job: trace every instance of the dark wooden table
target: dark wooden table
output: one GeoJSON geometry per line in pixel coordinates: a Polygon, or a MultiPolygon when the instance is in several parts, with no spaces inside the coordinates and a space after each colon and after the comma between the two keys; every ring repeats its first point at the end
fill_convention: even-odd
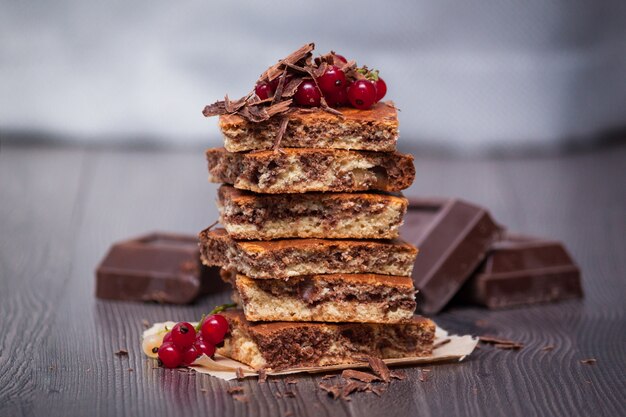
{"type": "Polygon", "coordinates": [[[462,160],[416,157],[417,179],[407,194],[457,196],[488,206],[497,220],[516,231],[563,240],[583,270],[585,300],[492,312],[481,308],[453,307],[434,318],[441,326],[458,333],[495,334],[525,343],[521,351],[505,351],[483,346],[463,363],[431,366],[431,377],[422,383],[415,368],[407,368],[408,379],[393,383],[381,398],[369,393],[353,394],[351,402],[335,401],[317,388],[320,376],[300,376],[296,385],[287,386],[282,378],[260,386],[255,380],[230,383],[203,375],[155,368],[155,362],[144,357],[139,346],[143,321],[190,320],[229,298],[225,292],[210,296],[192,306],[180,307],[139,303],[98,301],[94,296],[94,269],[112,242],[153,230],[195,233],[216,219],[215,185],[208,184],[202,151],[179,152],[4,146],[0,149],[0,416],[26,415],[49,416],[91,415],[170,416],[292,415],[333,416],[476,415],[625,416],[626,408],[626,146],[617,146],[583,154],[555,157],[462,160]],[[250,402],[235,402],[225,390],[235,384],[243,384],[250,402]],[[275,392],[295,391],[295,398],[276,398],[275,392]],[[129,350],[127,358],[114,355],[121,347],[129,350]],[[594,365],[579,362],[587,358],[598,359],[594,365]],[[550,344],[554,350],[541,350],[550,344]]]}

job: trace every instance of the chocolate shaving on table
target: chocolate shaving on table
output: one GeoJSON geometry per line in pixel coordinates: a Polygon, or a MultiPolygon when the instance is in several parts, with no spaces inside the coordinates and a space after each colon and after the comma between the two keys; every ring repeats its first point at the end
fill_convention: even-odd
{"type": "Polygon", "coordinates": [[[421,382],[426,382],[428,379],[430,375],[430,371],[428,370],[424,370],[420,369],[418,372],[418,380],[421,382]]]}
{"type": "Polygon", "coordinates": [[[390,377],[393,379],[404,380],[406,377],[406,373],[402,371],[394,370],[390,372],[390,377]]]}
{"type": "Polygon", "coordinates": [[[391,381],[390,371],[386,364],[379,358],[369,356],[365,358],[368,363],[372,371],[385,382],[387,383],[391,381]]]}
{"type": "Polygon", "coordinates": [[[355,380],[349,380],[341,389],[341,395],[342,399],[348,399],[349,395],[357,391],[365,391],[368,385],[367,383],[355,380]]]}
{"type": "Polygon", "coordinates": [[[479,336],[479,341],[490,344],[497,345],[506,345],[519,346],[520,348],[524,346],[523,343],[506,339],[499,338],[491,336],[479,336]]]}
{"type": "Polygon", "coordinates": [[[354,379],[363,382],[367,383],[380,380],[379,377],[370,373],[360,371],[351,369],[347,369],[342,372],[341,377],[347,379],[354,379]]]}
{"type": "Polygon", "coordinates": [[[378,396],[380,396],[387,390],[387,386],[385,385],[380,385],[376,386],[372,386],[371,388],[371,392],[372,392],[378,396]]]}
{"type": "Polygon", "coordinates": [[[332,399],[337,399],[340,395],[341,391],[341,389],[339,386],[324,382],[320,382],[318,385],[320,389],[321,389],[326,392],[334,398],[332,399]]]}
{"type": "Polygon", "coordinates": [[[246,403],[249,401],[248,397],[245,395],[240,394],[236,394],[232,396],[232,398],[239,402],[246,403]]]}
{"type": "Polygon", "coordinates": [[[551,351],[556,347],[553,345],[547,345],[540,349],[543,351],[551,351]]]}
{"type": "Polygon", "coordinates": [[[590,365],[595,364],[597,363],[597,359],[593,358],[590,358],[586,359],[580,360],[580,363],[583,364],[588,364],[590,365]]]}
{"type": "Polygon", "coordinates": [[[119,350],[115,352],[115,355],[119,357],[128,356],[128,351],[125,349],[119,349],[119,350]]]}
{"type": "Polygon", "coordinates": [[[261,384],[261,383],[265,383],[267,379],[267,374],[265,369],[260,369],[258,372],[258,383],[261,384]]]}
{"type": "Polygon", "coordinates": [[[503,344],[497,343],[493,345],[495,348],[507,350],[518,350],[524,347],[523,346],[522,344],[503,344]]]}
{"type": "Polygon", "coordinates": [[[243,386],[233,386],[227,388],[227,393],[232,395],[238,393],[242,393],[244,390],[243,386]]]}
{"type": "Polygon", "coordinates": [[[285,397],[291,398],[295,398],[296,396],[296,394],[292,391],[285,391],[284,394],[285,397]]]}

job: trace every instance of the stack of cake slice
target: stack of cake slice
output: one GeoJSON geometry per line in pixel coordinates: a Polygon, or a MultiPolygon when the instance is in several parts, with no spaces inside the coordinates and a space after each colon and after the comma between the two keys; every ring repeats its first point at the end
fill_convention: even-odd
{"type": "Polygon", "coordinates": [[[206,153],[211,181],[221,183],[218,199],[222,229],[207,229],[200,233],[202,263],[223,267],[222,277],[233,285],[236,300],[244,307],[242,311],[226,312],[232,329],[219,353],[256,367],[274,369],[352,363],[369,356],[388,358],[423,356],[432,353],[435,325],[429,320],[415,315],[415,290],[411,276],[417,249],[397,237],[408,202],[399,192],[411,185],[415,174],[412,157],[395,151],[398,132],[397,111],[392,102],[380,102],[368,110],[345,109],[342,117],[319,110],[295,110],[289,113],[285,131],[279,133],[282,124],[272,119],[256,124],[237,115],[221,115],[219,124],[225,140],[225,148],[209,149],[206,153]],[[282,148],[276,147],[276,136],[280,134],[282,148]]]}

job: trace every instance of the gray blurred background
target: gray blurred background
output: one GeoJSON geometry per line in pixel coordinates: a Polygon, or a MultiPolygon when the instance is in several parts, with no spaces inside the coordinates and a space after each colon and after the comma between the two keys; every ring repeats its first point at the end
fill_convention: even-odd
{"type": "Polygon", "coordinates": [[[60,141],[112,145],[156,144],[177,147],[203,147],[217,144],[219,136],[215,119],[205,119],[200,112],[204,105],[224,97],[225,92],[235,98],[248,92],[262,70],[304,43],[314,41],[320,54],[332,49],[359,63],[379,69],[389,88],[388,95],[401,109],[401,142],[404,148],[421,147],[467,154],[497,151],[555,150],[596,143],[609,133],[626,127],[626,1],[592,1],[546,0],[514,1],[372,1],[344,2],[321,0],[315,2],[211,1],[160,2],[156,1],[0,0],[0,134],[5,141],[60,141]]]}

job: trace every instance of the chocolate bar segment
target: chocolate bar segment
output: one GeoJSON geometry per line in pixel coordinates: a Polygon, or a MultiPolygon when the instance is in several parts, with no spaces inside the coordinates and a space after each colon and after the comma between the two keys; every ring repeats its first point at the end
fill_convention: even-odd
{"type": "Polygon", "coordinates": [[[220,312],[229,320],[230,333],[226,336],[223,347],[218,348],[218,353],[249,365],[256,369],[268,368],[274,370],[282,369],[355,363],[362,361],[365,356],[381,358],[420,357],[432,354],[435,331],[435,324],[426,318],[415,316],[409,323],[397,324],[346,323],[339,324],[300,322],[284,322],[252,323],[246,320],[242,310],[220,312]]]}
{"type": "Polygon", "coordinates": [[[415,291],[411,277],[368,274],[325,274],[293,277],[286,281],[282,280],[252,279],[243,275],[236,275],[235,286],[239,294],[247,321],[305,321],[338,322],[391,323],[409,322],[412,318],[415,308],[415,291]]]}
{"type": "Polygon", "coordinates": [[[266,240],[284,238],[314,238],[391,239],[398,238],[399,229],[408,204],[408,200],[401,196],[378,193],[319,193],[289,194],[260,194],[236,189],[229,185],[222,185],[218,191],[220,216],[220,221],[233,239],[258,240],[266,240]]]}
{"type": "Polygon", "coordinates": [[[262,151],[247,153],[231,153],[222,148],[208,149],[206,153],[209,169],[209,179],[213,182],[232,184],[236,188],[262,193],[301,193],[314,191],[329,192],[347,192],[373,190],[395,192],[409,187],[414,180],[415,172],[412,156],[394,152],[388,153],[361,151],[297,148],[287,148],[276,151],[262,151]]]}
{"type": "Polygon", "coordinates": [[[459,293],[460,300],[472,302],[493,309],[583,297],[579,269],[561,242],[518,235],[507,235],[504,239],[493,244],[486,260],[479,270],[465,285],[459,293]]]}
{"type": "Polygon", "coordinates": [[[319,239],[288,239],[268,241],[238,241],[231,238],[223,228],[200,232],[202,262],[208,266],[218,266],[239,271],[252,278],[261,279],[284,279],[300,275],[346,273],[367,273],[402,276],[410,276],[417,251],[413,246],[400,240],[341,240],[319,239]]]}
{"type": "Polygon", "coordinates": [[[197,237],[166,233],[154,233],[148,235],[114,244],[98,267],[96,273],[96,296],[103,299],[137,301],[153,301],[180,304],[189,303],[195,300],[198,295],[208,292],[211,286],[219,285],[219,268],[206,268],[200,263],[197,237]]]}
{"type": "Polygon", "coordinates": [[[417,306],[420,311],[429,314],[434,314],[440,311],[457,292],[483,260],[492,244],[500,236],[501,230],[484,208],[456,199],[411,199],[401,232],[404,239],[417,247],[420,253],[415,262],[412,275],[418,293],[417,306]]]}
{"type": "MultiPolygon", "coordinates": [[[[303,109],[296,109],[286,116],[289,120],[286,130],[280,142],[280,147],[305,148],[346,149],[394,152],[398,135],[398,125],[397,110],[392,102],[379,102],[370,109],[362,110],[348,107],[341,109],[343,118],[320,109],[311,111],[303,109]]],[[[230,152],[273,149],[280,124],[280,118],[272,118],[266,121],[257,123],[251,122],[238,115],[229,114],[220,116],[219,126],[224,138],[224,147],[230,152]]]]}

